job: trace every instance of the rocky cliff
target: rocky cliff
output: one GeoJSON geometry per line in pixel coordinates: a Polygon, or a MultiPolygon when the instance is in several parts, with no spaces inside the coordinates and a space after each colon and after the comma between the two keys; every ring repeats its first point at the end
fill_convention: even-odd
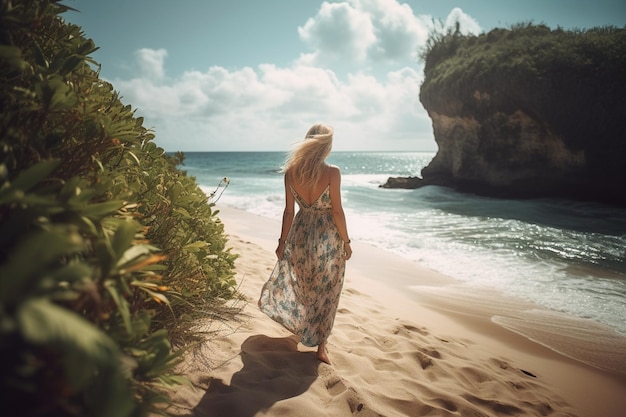
{"type": "Polygon", "coordinates": [[[422,172],[423,180],[400,181],[398,186],[436,184],[474,193],[511,197],[540,197],[549,196],[601,201],[615,204],[626,205],[626,47],[626,29],[607,28],[570,32],[539,26],[526,25],[508,30],[500,29],[478,36],[463,36],[458,33],[449,33],[431,41],[425,57],[425,77],[419,97],[432,120],[434,135],[439,149],[434,159],[422,172]]]}

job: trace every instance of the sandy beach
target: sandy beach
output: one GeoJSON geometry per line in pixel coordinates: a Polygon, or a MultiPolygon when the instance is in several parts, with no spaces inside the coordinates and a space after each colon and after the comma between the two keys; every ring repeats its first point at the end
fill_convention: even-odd
{"type": "Polygon", "coordinates": [[[314,356],[314,349],[299,345],[296,338],[257,309],[257,298],[275,263],[274,249],[280,226],[277,222],[235,209],[218,207],[233,252],[241,255],[236,263],[236,273],[244,299],[236,305],[243,308],[238,321],[213,321],[202,326],[208,335],[207,342],[187,357],[181,368],[193,385],[180,387],[173,397],[179,415],[235,417],[272,416],[548,416],[622,417],[626,408],[626,339],[595,323],[572,319],[496,293],[468,289],[454,279],[425,268],[416,263],[359,242],[353,242],[354,256],[348,263],[345,282],[334,328],[328,346],[332,366],[318,362],[314,356]]]}

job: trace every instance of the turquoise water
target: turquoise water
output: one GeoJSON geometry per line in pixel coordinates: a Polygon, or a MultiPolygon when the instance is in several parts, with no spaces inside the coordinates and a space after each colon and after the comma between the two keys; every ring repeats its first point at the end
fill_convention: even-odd
{"type": "MultiPolygon", "coordinates": [[[[434,152],[334,152],[328,160],[342,169],[342,197],[352,239],[371,244],[410,259],[478,288],[488,287],[576,317],[587,318],[603,323],[626,335],[626,210],[600,204],[551,199],[516,200],[496,199],[458,193],[442,187],[430,186],[415,190],[393,190],[378,188],[390,176],[419,175],[420,171],[434,156],[434,152]]],[[[215,191],[221,179],[227,177],[231,180],[227,189],[217,188],[218,204],[245,210],[277,220],[281,219],[284,194],[282,175],[279,170],[286,154],[277,152],[221,152],[217,153],[187,153],[183,169],[196,178],[207,194],[215,191]]]]}

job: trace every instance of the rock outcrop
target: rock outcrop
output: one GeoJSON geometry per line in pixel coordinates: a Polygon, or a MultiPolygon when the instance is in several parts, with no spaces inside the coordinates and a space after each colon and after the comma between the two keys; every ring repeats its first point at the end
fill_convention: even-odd
{"type": "Polygon", "coordinates": [[[384,186],[409,188],[407,184],[417,186],[436,184],[474,193],[507,197],[562,197],[626,205],[626,70],[626,29],[608,29],[595,32],[576,32],[552,31],[545,27],[528,26],[514,30],[499,29],[477,37],[454,35],[440,41],[446,48],[444,53],[435,45],[427,56],[425,68],[425,79],[420,92],[420,99],[432,120],[434,136],[439,149],[434,159],[421,172],[423,180],[402,181],[395,178],[384,186]]]}

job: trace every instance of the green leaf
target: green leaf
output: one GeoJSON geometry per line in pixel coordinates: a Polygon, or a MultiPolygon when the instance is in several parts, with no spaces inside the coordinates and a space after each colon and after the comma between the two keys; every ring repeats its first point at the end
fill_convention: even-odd
{"type": "Polygon", "coordinates": [[[114,264],[113,257],[114,259],[114,252],[111,246],[109,239],[107,237],[98,240],[95,246],[95,253],[98,260],[99,266],[103,272],[106,277],[110,274],[114,264]]]}
{"type": "Polygon", "coordinates": [[[0,45],[0,60],[6,63],[13,70],[21,72],[28,68],[28,63],[22,59],[21,49],[14,46],[0,45]]]}
{"type": "Polygon", "coordinates": [[[47,231],[41,231],[29,236],[20,242],[15,249],[8,254],[8,261],[0,267],[0,301],[7,304],[16,302],[18,298],[23,297],[28,293],[37,289],[38,282],[50,266],[51,262],[62,256],[74,253],[82,248],[83,242],[81,238],[76,232],[64,227],[58,227],[47,231]]]}
{"type": "Polygon", "coordinates": [[[181,183],[179,182],[175,182],[170,189],[169,195],[170,195],[172,202],[176,202],[181,194],[182,194],[184,189],[181,183]]]}
{"type": "Polygon", "coordinates": [[[60,355],[65,379],[78,392],[82,391],[87,398],[89,414],[95,417],[109,417],[130,416],[135,406],[134,396],[121,370],[122,357],[117,346],[108,336],[88,321],[74,313],[39,297],[25,302],[17,312],[17,318],[23,336],[28,342],[45,347],[51,352],[55,352],[60,355]]]}
{"type": "Polygon", "coordinates": [[[158,303],[162,303],[165,304],[171,308],[170,303],[168,299],[164,294],[153,291],[150,290],[143,286],[138,286],[138,288],[150,295],[152,299],[158,303]]]}
{"type": "Polygon", "coordinates": [[[129,309],[129,305],[127,301],[120,293],[116,287],[114,280],[107,280],[104,285],[106,289],[113,299],[117,306],[124,323],[126,330],[129,335],[132,334],[132,329],[131,318],[129,309]]]}
{"type": "Polygon", "coordinates": [[[51,174],[60,164],[62,160],[52,159],[51,160],[43,161],[33,165],[19,174],[8,188],[3,189],[0,193],[0,203],[5,203],[7,198],[12,194],[13,194],[17,191],[24,193],[31,190],[36,185],[51,174]]]}
{"type": "Polygon", "coordinates": [[[120,222],[116,230],[111,242],[112,248],[115,254],[115,259],[116,261],[121,258],[130,246],[135,234],[137,230],[137,226],[133,223],[129,222],[120,222]]]}
{"type": "Polygon", "coordinates": [[[175,212],[181,215],[184,219],[188,219],[192,217],[191,216],[187,210],[184,208],[179,206],[175,208],[174,207],[174,212],[175,212]]]}
{"type": "Polygon", "coordinates": [[[140,257],[142,257],[150,255],[152,247],[148,245],[142,245],[135,245],[130,247],[126,250],[124,252],[117,261],[117,268],[122,269],[126,267],[131,264],[140,257]]]}
{"type": "Polygon", "coordinates": [[[82,292],[88,285],[95,286],[91,280],[93,271],[88,264],[76,261],[74,261],[54,271],[49,271],[41,281],[40,291],[36,293],[38,296],[49,295],[56,301],[63,300],[75,300],[78,296],[78,291],[71,285],[80,281],[79,285],[82,292]]]}
{"type": "Polygon", "coordinates": [[[83,56],[88,55],[98,49],[95,45],[95,44],[92,39],[87,39],[80,47],[78,50],[78,53],[83,56]]]}
{"type": "Polygon", "coordinates": [[[44,101],[50,110],[69,107],[73,102],[70,88],[61,77],[54,77],[49,80],[48,85],[44,89],[44,101]]]}
{"type": "Polygon", "coordinates": [[[168,339],[168,335],[166,330],[162,329],[155,332],[146,338],[139,344],[138,348],[143,349],[143,351],[137,351],[137,357],[139,364],[138,372],[144,373],[144,377],[151,378],[157,378],[172,370],[174,366],[182,360],[182,350],[171,354],[171,344],[168,339]]]}
{"type": "Polygon", "coordinates": [[[77,209],[77,212],[86,217],[98,219],[107,215],[115,213],[125,205],[125,202],[120,200],[107,201],[107,202],[92,204],[81,209],[77,209]]]}
{"type": "Polygon", "coordinates": [[[138,158],[133,152],[129,150],[130,151],[127,151],[133,158],[139,167],[141,164],[138,158]]]}
{"type": "Polygon", "coordinates": [[[36,65],[46,68],[48,68],[49,64],[44,55],[44,54],[41,49],[37,43],[34,43],[32,47],[32,51],[34,59],[36,65]]]}
{"type": "Polygon", "coordinates": [[[66,74],[71,72],[75,70],[84,60],[84,58],[80,56],[74,55],[73,55],[64,60],[61,70],[61,74],[66,74]]]}
{"type": "Polygon", "coordinates": [[[43,298],[35,298],[27,301],[20,306],[16,316],[24,339],[33,344],[48,347],[58,351],[62,355],[65,374],[73,387],[77,388],[81,387],[98,375],[99,370],[114,369],[118,367],[117,358],[119,354],[118,348],[110,338],[91,323],[78,315],[43,298]]]}
{"type": "Polygon", "coordinates": [[[169,387],[173,387],[183,385],[193,387],[191,380],[187,377],[180,375],[164,375],[159,377],[159,379],[164,386],[169,387]]]}
{"type": "Polygon", "coordinates": [[[200,250],[205,249],[209,247],[209,243],[205,241],[197,241],[192,243],[191,243],[184,246],[183,249],[193,253],[197,252],[200,250]]]}

